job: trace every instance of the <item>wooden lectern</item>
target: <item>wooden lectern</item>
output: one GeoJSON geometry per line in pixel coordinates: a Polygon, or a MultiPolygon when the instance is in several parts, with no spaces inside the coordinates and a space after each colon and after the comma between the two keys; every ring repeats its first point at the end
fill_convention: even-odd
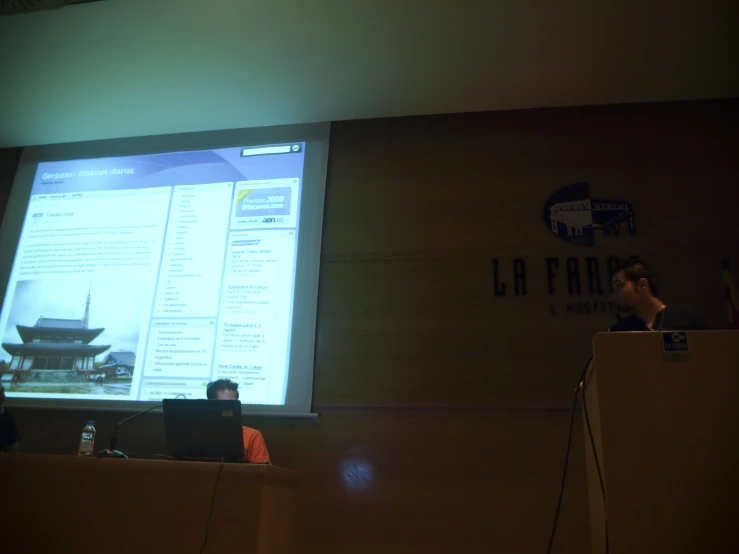
{"type": "Polygon", "coordinates": [[[1,524],[0,551],[15,554],[34,553],[123,553],[128,554],[199,553],[204,542],[207,528],[207,543],[203,553],[256,554],[286,554],[293,551],[291,543],[296,491],[301,474],[283,469],[262,465],[80,457],[12,454],[0,454],[0,502],[1,524]]]}
{"type": "Polygon", "coordinates": [[[739,331],[697,331],[680,334],[652,332],[600,333],[594,337],[594,360],[585,382],[584,398],[605,489],[605,507],[585,416],[585,446],[593,554],[605,553],[605,513],[606,509],[610,554],[673,554],[709,552],[715,554],[739,552],[739,365],[739,331]]]}

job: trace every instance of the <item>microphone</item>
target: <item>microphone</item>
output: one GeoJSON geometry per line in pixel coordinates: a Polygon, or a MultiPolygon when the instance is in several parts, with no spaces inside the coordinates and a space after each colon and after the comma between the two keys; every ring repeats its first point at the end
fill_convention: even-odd
{"type": "Polygon", "coordinates": [[[116,449],[118,431],[121,425],[139,416],[158,408],[162,408],[162,405],[156,405],[154,406],[134,414],[120,421],[116,426],[110,438],[109,448],[100,451],[97,455],[99,457],[103,457],[128,458],[128,456],[122,452],[116,449]]]}

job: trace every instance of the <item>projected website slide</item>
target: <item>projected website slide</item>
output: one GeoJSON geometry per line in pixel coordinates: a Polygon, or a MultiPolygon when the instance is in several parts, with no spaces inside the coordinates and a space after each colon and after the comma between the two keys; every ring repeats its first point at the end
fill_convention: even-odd
{"type": "Polygon", "coordinates": [[[157,401],[165,397],[204,398],[207,381],[227,377],[239,383],[242,403],[284,405],[287,386],[305,144],[297,143],[125,157],[39,163],[0,317],[1,342],[0,377],[10,397],[157,401]]]}

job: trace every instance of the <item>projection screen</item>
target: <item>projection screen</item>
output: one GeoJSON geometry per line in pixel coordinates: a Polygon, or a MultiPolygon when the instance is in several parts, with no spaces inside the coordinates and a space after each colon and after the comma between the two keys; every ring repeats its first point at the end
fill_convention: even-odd
{"type": "Polygon", "coordinates": [[[169,397],[204,398],[207,382],[224,377],[238,382],[244,413],[310,414],[321,237],[330,125],[316,124],[123,139],[25,148],[2,223],[0,242],[0,283],[6,284],[0,317],[0,374],[10,406],[127,409],[145,408],[169,397]]]}

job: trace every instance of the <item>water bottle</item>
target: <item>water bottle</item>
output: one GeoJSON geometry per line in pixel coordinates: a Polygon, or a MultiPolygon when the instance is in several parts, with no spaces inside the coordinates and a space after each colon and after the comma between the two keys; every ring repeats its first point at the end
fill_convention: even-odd
{"type": "Polygon", "coordinates": [[[93,454],[94,450],[94,443],[96,431],[95,429],[93,420],[89,420],[82,430],[78,452],[78,456],[89,456],[93,454]]]}

